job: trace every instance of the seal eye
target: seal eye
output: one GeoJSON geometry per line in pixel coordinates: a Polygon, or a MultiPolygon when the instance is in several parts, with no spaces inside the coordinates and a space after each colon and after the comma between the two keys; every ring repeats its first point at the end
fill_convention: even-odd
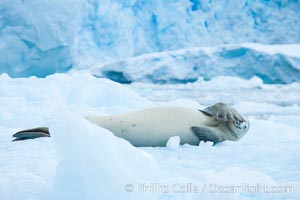
{"type": "Polygon", "coordinates": [[[243,129],[247,128],[247,123],[245,121],[241,121],[237,120],[238,121],[234,121],[233,123],[235,127],[239,129],[243,129]]]}
{"type": "Polygon", "coordinates": [[[239,129],[242,129],[241,125],[242,121],[241,121],[235,120],[237,121],[233,121],[234,126],[239,129]]]}

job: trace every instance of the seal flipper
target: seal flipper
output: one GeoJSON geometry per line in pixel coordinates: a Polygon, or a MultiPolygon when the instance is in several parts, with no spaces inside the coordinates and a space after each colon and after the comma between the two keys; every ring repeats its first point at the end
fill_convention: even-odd
{"type": "Polygon", "coordinates": [[[212,128],[202,127],[196,126],[192,126],[191,129],[196,136],[197,136],[200,141],[205,141],[203,142],[210,141],[214,143],[213,146],[218,143],[224,141],[224,139],[216,133],[216,131],[212,128]]]}
{"type": "Polygon", "coordinates": [[[40,137],[50,137],[50,135],[48,127],[39,127],[37,128],[30,129],[19,131],[12,136],[16,138],[12,141],[16,141],[30,139],[34,139],[40,137]]]}

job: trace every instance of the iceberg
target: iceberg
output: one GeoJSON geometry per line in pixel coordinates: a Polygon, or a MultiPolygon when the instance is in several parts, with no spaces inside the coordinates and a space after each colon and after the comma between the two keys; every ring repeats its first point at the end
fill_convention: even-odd
{"type": "Polygon", "coordinates": [[[237,76],[245,79],[249,79],[256,76],[262,79],[264,83],[273,84],[284,84],[300,81],[300,45],[270,45],[248,44],[241,44],[239,45],[227,45],[216,47],[206,47],[163,52],[144,55],[132,58],[109,63],[101,64],[90,69],[91,73],[98,77],[105,77],[121,83],[141,82],[162,83],[182,83],[195,82],[199,77],[208,80],[218,76],[237,76]]]}

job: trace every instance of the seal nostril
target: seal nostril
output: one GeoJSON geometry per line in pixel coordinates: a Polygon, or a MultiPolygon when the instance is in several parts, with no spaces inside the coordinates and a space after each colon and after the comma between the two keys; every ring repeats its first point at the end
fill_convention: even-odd
{"type": "Polygon", "coordinates": [[[245,129],[247,128],[247,124],[244,120],[241,124],[241,126],[244,130],[245,129]]]}

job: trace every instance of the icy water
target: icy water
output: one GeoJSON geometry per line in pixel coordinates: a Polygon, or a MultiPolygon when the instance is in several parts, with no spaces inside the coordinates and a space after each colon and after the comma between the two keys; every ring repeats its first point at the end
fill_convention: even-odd
{"type": "Polygon", "coordinates": [[[300,105],[300,84],[296,83],[284,85],[285,84],[263,84],[261,79],[255,77],[249,80],[245,80],[234,77],[217,77],[210,81],[199,80],[195,83],[179,84],[166,84],[134,83],[128,86],[141,95],[153,101],[169,101],[183,98],[197,101],[198,102],[203,105],[210,105],[216,102],[225,102],[229,104],[236,104],[241,102],[245,102],[268,103],[283,107],[295,105],[300,105]]]}

